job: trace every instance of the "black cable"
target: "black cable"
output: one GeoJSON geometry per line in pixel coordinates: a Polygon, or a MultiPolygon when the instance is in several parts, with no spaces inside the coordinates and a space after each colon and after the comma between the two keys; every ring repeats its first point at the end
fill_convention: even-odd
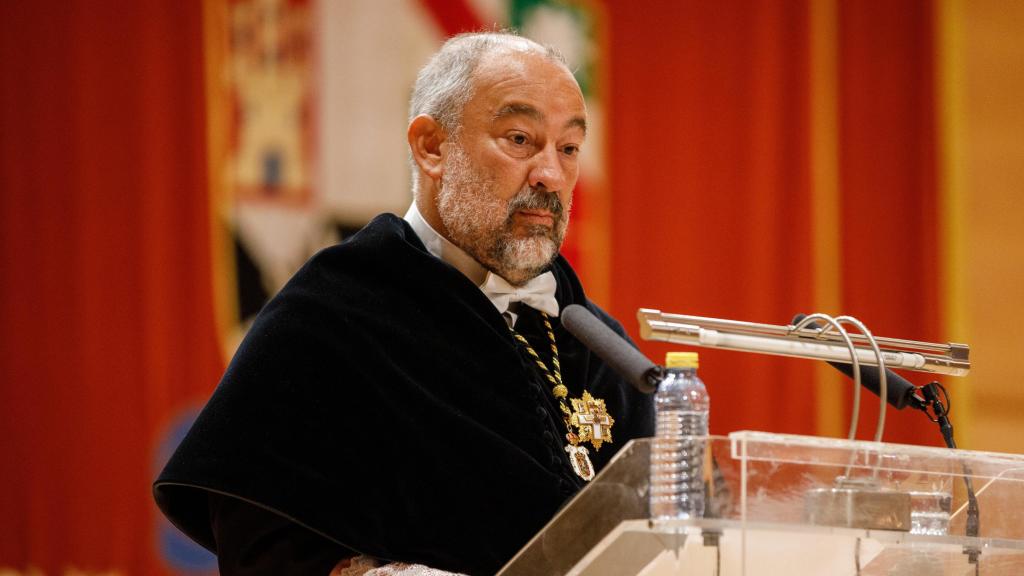
{"type": "MultiPolygon", "coordinates": [[[[953,436],[953,427],[948,416],[951,409],[951,403],[946,389],[936,380],[920,388],[920,390],[932,412],[925,411],[931,421],[937,423],[947,447],[957,449],[953,436]],[[940,390],[942,399],[939,395],[940,390]]],[[[980,512],[976,495],[973,486],[971,469],[966,462],[962,462],[962,466],[968,501],[965,532],[965,536],[977,538],[980,532],[980,512]]],[[[968,555],[969,562],[976,565],[981,552],[979,548],[974,546],[965,546],[964,553],[968,555]]]]}

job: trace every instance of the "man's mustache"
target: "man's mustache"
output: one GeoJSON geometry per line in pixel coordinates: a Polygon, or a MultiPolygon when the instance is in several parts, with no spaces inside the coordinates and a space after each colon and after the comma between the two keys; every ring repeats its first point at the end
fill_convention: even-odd
{"type": "Polygon", "coordinates": [[[556,220],[560,219],[564,211],[563,206],[557,194],[539,190],[531,187],[526,188],[511,199],[508,204],[508,214],[510,218],[516,212],[522,210],[543,210],[549,212],[555,216],[556,220]]]}

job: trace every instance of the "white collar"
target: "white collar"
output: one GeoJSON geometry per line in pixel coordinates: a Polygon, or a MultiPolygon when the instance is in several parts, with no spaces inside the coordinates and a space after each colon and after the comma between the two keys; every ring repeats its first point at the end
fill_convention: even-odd
{"type": "Polygon", "coordinates": [[[414,200],[404,217],[425,246],[429,253],[453,266],[483,291],[486,296],[512,326],[517,315],[509,310],[509,305],[514,302],[521,302],[550,316],[559,316],[559,306],[554,296],[557,285],[553,274],[549,271],[532,279],[524,285],[519,287],[513,286],[500,276],[489,271],[462,249],[452,243],[432,228],[425,220],[419,211],[414,200]]]}
{"type": "Polygon", "coordinates": [[[462,273],[477,286],[481,286],[486,278],[488,271],[470,255],[435,231],[425,220],[419,211],[414,200],[404,217],[425,246],[429,253],[453,266],[462,273]]]}

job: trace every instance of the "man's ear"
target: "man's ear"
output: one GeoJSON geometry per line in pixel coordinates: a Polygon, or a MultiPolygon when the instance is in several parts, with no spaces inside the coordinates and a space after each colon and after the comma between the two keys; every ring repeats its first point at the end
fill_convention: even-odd
{"type": "Polygon", "coordinates": [[[407,136],[413,160],[423,172],[427,174],[431,179],[438,180],[443,172],[443,164],[441,150],[441,145],[446,139],[447,135],[438,122],[429,115],[421,114],[411,121],[408,128],[407,136]]]}

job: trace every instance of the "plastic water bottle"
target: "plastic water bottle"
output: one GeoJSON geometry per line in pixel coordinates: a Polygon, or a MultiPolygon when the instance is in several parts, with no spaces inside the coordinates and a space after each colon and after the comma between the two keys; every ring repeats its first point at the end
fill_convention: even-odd
{"type": "Polygon", "coordinates": [[[656,394],[656,433],[651,453],[650,486],[650,516],[654,519],[702,518],[705,508],[705,495],[703,467],[705,443],[685,437],[708,435],[709,400],[704,383],[697,376],[698,354],[690,352],[670,352],[666,358],[666,374],[656,394]]]}

